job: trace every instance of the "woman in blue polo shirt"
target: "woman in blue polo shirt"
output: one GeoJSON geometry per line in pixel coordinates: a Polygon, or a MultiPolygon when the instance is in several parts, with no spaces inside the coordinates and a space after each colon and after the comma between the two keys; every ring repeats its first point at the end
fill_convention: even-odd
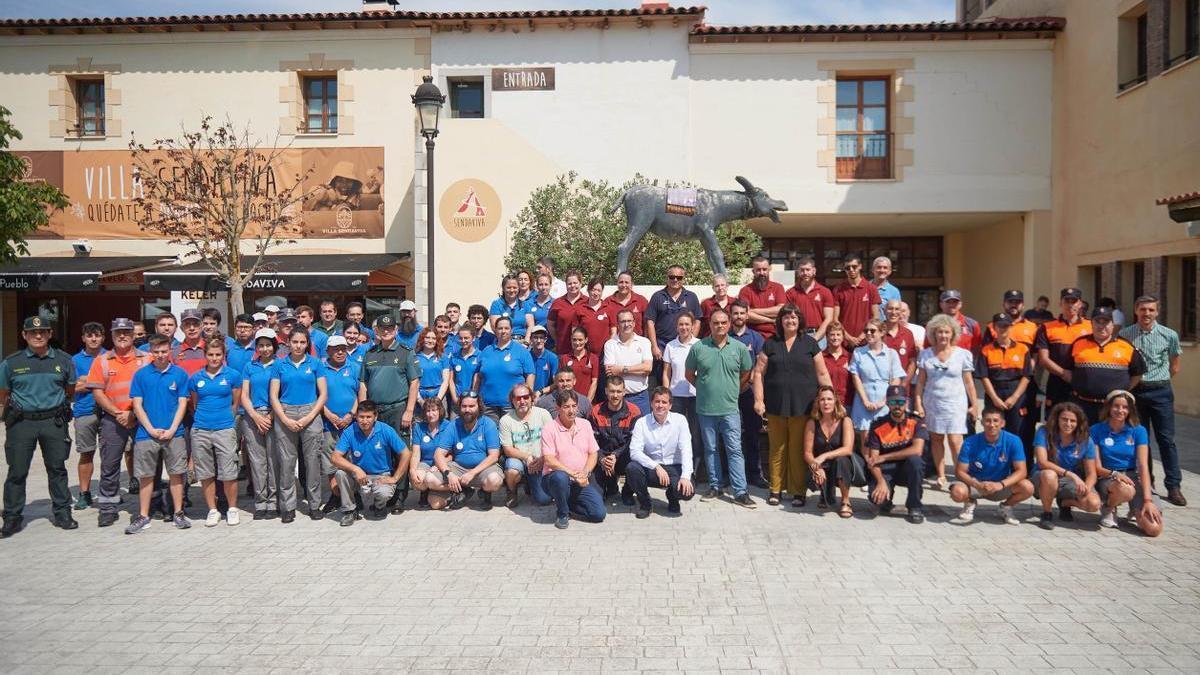
{"type": "Polygon", "coordinates": [[[503,317],[495,321],[496,342],[481,352],[479,369],[473,389],[478,392],[484,407],[482,413],[496,422],[512,409],[508,396],[513,386],[521,382],[533,389],[535,371],[532,356],[527,348],[513,339],[512,330],[513,322],[503,317]]]}
{"type": "Polygon", "coordinates": [[[227,524],[231,526],[239,524],[240,516],[237,506],[238,443],[235,428],[236,411],[241,387],[241,374],[224,364],[228,348],[220,335],[204,340],[206,365],[189,378],[189,396],[194,415],[190,434],[191,450],[197,477],[200,481],[204,498],[209,509],[205,523],[208,528],[219,524],[221,515],[217,508],[216,481],[221,480],[228,505],[227,524]]]}
{"type": "Polygon", "coordinates": [[[420,380],[419,389],[421,399],[433,399],[444,400],[449,389],[450,375],[449,359],[444,353],[444,345],[433,327],[427,327],[422,332],[417,341],[418,350],[416,357],[422,371],[420,380]]]}
{"type": "Polygon", "coordinates": [[[343,328],[342,336],[347,340],[348,360],[361,366],[363,362],[363,357],[370,347],[370,345],[361,341],[362,331],[358,324],[352,323],[348,323],[343,328]]]}
{"type": "Polygon", "coordinates": [[[552,281],[548,274],[539,274],[535,282],[536,290],[525,302],[526,316],[526,334],[535,324],[547,328],[548,342],[546,347],[554,352],[555,348],[553,336],[549,331],[548,319],[550,307],[554,300],[550,293],[552,281]]]}
{"type": "Polygon", "coordinates": [[[526,308],[525,304],[519,297],[519,286],[515,276],[507,275],[502,280],[502,295],[493,301],[489,309],[490,321],[495,332],[498,320],[502,318],[508,318],[511,323],[513,336],[519,340],[524,338],[527,329],[526,308]]]}
{"type": "Polygon", "coordinates": [[[275,464],[274,452],[273,415],[270,397],[271,372],[275,363],[276,335],[274,329],[259,329],[254,336],[255,358],[246,365],[242,373],[241,401],[245,413],[241,419],[242,437],[245,441],[255,502],[254,520],[274,518],[277,514],[274,468],[275,464]]]}
{"type": "Polygon", "coordinates": [[[294,520],[297,501],[295,472],[298,459],[302,457],[305,464],[305,480],[309,506],[309,515],[312,520],[320,520],[324,515],[320,509],[322,498],[322,462],[324,438],[320,415],[327,398],[325,371],[322,362],[309,353],[310,339],[307,330],[297,326],[291,332],[288,343],[289,355],[276,360],[271,371],[270,398],[276,421],[274,428],[275,439],[276,485],[282,522],[290,523],[294,520]]]}
{"type": "Polygon", "coordinates": [[[451,404],[448,408],[448,413],[452,415],[458,408],[458,404],[464,394],[472,390],[474,386],[475,376],[478,371],[480,354],[475,345],[474,336],[470,328],[465,326],[459,330],[455,339],[460,341],[460,348],[457,353],[451,356],[448,362],[451,374],[451,404]]]}
{"type": "Polygon", "coordinates": [[[1078,405],[1068,402],[1055,405],[1048,414],[1046,424],[1037,430],[1034,442],[1036,472],[1032,467],[1030,472],[1036,479],[1037,495],[1044,506],[1039,525],[1042,529],[1053,529],[1054,524],[1051,504],[1057,500],[1059,507],[1059,519],[1068,522],[1073,521],[1072,508],[1079,508],[1089,512],[1099,511],[1101,504],[1100,498],[1094,489],[1097,479],[1096,457],[1095,448],[1089,438],[1089,430],[1084,412],[1078,405]]]}
{"type": "Polygon", "coordinates": [[[450,447],[450,437],[453,425],[446,420],[445,409],[441,400],[434,398],[427,398],[422,401],[422,420],[414,426],[412,438],[412,455],[409,475],[412,487],[420,491],[419,507],[429,507],[429,490],[444,490],[441,474],[435,469],[434,457],[437,449],[450,447]]]}
{"type": "Polygon", "coordinates": [[[1148,536],[1155,537],[1162,533],[1163,525],[1161,511],[1157,498],[1153,493],[1148,469],[1149,459],[1148,435],[1144,426],[1140,425],[1133,394],[1123,390],[1116,390],[1108,394],[1100,414],[1101,421],[1091,427],[1090,436],[1100,461],[1097,491],[1105,501],[1102,511],[1101,526],[1111,528],[1117,528],[1116,509],[1125,502],[1130,502],[1130,512],[1140,530],[1148,536]]]}

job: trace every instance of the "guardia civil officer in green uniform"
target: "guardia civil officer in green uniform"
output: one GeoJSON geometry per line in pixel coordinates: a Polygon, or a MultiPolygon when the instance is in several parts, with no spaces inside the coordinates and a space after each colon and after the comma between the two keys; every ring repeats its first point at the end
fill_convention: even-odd
{"type": "MultiPolygon", "coordinates": [[[[397,340],[398,327],[394,317],[385,314],[374,321],[377,342],[363,357],[360,373],[359,400],[372,400],[378,405],[378,420],[392,426],[405,441],[409,438],[415,405],[418,401],[422,369],[413,353],[397,340]]],[[[387,504],[392,514],[400,514],[403,510],[402,502],[408,491],[406,485],[397,491],[387,504]]]]}
{"type": "Polygon", "coordinates": [[[10,537],[23,529],[27,478],[36,447],[40,444],[47,473],[53,509],[52,524],[65,530],[75,529],[79,526],[72,516],[66,464],[70,449],[69,425],[71,417],[69,403],[77,380],[70,354],[49,347],[52,326],[44,319],[34,316],[24,320],[22,336],[28,346],[0,361],[0,412],[7,427],[5,449],[8,470],[3,492],[3,525],[0,529],[0,538],[10,537]]]}

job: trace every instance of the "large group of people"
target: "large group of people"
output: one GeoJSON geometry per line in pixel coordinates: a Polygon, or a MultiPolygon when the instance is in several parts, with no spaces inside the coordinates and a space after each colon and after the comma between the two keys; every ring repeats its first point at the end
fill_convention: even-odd
{"type": "Polygon", "coordinates": [[[1033,497],[1041,503],[1040,527],[1075,519],[1074,512],[1099,513],[1098,525],[1114,529],[1125,521],[1150,537],[1163,531],[1146,426],[1152,427],[1163,465],[1167,501],[1185,506],[1173,427],[1171,379],[1179,368],[1179,337],[1157,321],[1158,299],[1143,295],[1134,302],[1135,323],[1120,328],[1113,305],[1100,301],[1089,314],[1078,289],[1062,288],[1057,317],[1044,296],[1027,312],[1022,291],[1008,290],[986,325],[967,316],[959,290],[941,292],[940,313],[918,326],[891,277],[892,261],[849,256],[841,263],[846,279],[831,289],[818,282],[815,260],[799,259],[791,289],[773,280],[768,259],[752,260],[752,281],[731,297],[728,278],[716,274],[706,300],[685,288],[686,269],[668,268],[665,287],[644,298],[627,271],[616,276],[616,291],[604,298],[605,280],[554,274],[553,260],[505,277],[491,306],[450,304],[423,327],[410,300],[367,324],[363,304],[276,307],[233,317],[229,336],[221,333],[220,311],[192,309],[155,316],[152,333],[139,321],[117,316],[106,326],[84,324],[78,354],[53,348],[50,324],[35,315],[23,323],[24,347],[0,363],[0,407],[7,425],[2,537],[22,530],[26,480],[38,446],[48,474],[54,526],[75,530],[73,513],[95,508],[101,528],[116,524],[122,503],[121,468],[135,502],[125,533],[143,533],[156,516],[178,528],[189,528],[190,485],[199,483],[207,527],[240,524],[239,481],[244,479],[254,519],[292,523],[301,509],[314,521],[334,515],[342,526],[403,511],[411,491],[422,509],[490,508],[502,488],[504,506],[516,509],[524,495],[537,506],[555,506],[555,527],[567,529],[572,519],[598,523],[618,500],[644,519],[654,512],[650,488],[663,489],[668,517],[694,496],[756,509],[755,489],[768,505],[804,508],[813,492],[820,508],[853,517],[852,492],[863,489],[873,512],[891,513],[897,486],[905,489],[905,515],[912,524],[925,521],[923,489],[945,490],[963,508],[956,521],[971,522],[979,499],[997,502],[999,519],[1017,525],[1013,507],[1033,497]],[[66,467],[72,443],[78,452],[78,495],[72,498],[66,467]],[[92,493],[97,452],[100,480],[92,493]]]}

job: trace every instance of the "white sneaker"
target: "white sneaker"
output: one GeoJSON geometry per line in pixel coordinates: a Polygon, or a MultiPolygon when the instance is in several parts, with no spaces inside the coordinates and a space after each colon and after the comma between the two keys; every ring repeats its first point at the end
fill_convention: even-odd
{"type": "Polygon", "coordinates": [[[957,517],[956,520],[963,523],[968,523],[973,521],[976,506],[976,502],[972,501],[968,501],[964,505],[961,512],[957,517]]]}
{"type": "Polygon", "coordinates": [[[1019,525],[1019,520],[1014,515],[1012,506],[1002,504],[998,506],[998,510],[1001,520],[1008,525],[1019,525]]]}
{"type": "Polygon", "coordinates": [[[231,506],[228,510],[226,516],[228,526],[237,526],[240,522],[240,511],[235,507],[231,506]]]}
{"type": "Polygon", "coordinates": [[[221,518],[220,513],[217,509],[211,509],[208,513],[205,522],[205,527],[213,527],[219,524],[221,518]]]}
{"type": "Polygon", "coordinates": [[[1108,528],[1117,528],[1118,526],[1116,519],[1116,509],[1111,507],[1103,507],[1101,511],[1102,515],[1100,522],[1101,527],[1108,528]]]}

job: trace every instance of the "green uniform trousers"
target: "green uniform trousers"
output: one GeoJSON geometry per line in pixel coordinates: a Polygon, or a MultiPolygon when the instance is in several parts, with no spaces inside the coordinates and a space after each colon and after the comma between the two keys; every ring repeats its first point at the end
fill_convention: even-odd
{"type": "Polygon", "coordinates": [[[22,420],[7,426],[5,453],[8,469],[3,492],[3,519],[16,518],[22,515],[26,499],[26,483],[36,447],[40,444],[47,474],[54,515],[70,515],[71,507],[66,464],[70,451],[70,441],[67,425],[57,417],[41,420],[22,420]]]}

